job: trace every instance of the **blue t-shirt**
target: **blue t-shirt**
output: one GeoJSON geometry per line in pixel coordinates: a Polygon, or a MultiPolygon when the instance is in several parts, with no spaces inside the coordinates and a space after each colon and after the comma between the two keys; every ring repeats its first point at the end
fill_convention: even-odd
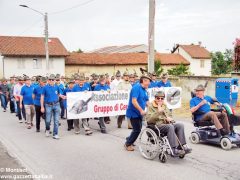
{"type": "Polygon", "coordinates": [[[59,88],[60,95],[61,94],[63,94],[64,90],[64,85],[60,83],[61,84],[56,84],[59,88]]]}
{"type": "Polygon", "coordinates": [[[21,90],[21,93],[20,93],[23,97],[23,104],[26,105],[33,105],[33,103],[34,105],[32,96],[34,88],[31,84],[30,86],[24,85],[21,90]]]}
{"type": "Polygon", "coordinates": [[[172,87],[171,83],[169,82],[171,81],[167,81],[165,84],[163,81],[159,81],[158,86],[159,87],[172,87]]]}
{"type": "Polygon", "coordinates": [[[99,84],[95,86],[94,91],[99,91],[104,90],[105,91],[110,89],[110,88],[107,84],[103,85],[99,84]]]}
{"type": "Polygon", "coordinates": [[[76,92],[89,91],[90,89],[90,85],[89,87],[86,83],[81,87],[80,88],[79,84],[75,84],[72,90],[72,92],[76,92]]]}
{"type": "MultiPolygon", "coordinates": [[[[214,103],[211,97],[209,96],[204,96],[204,98],[202,99],[198,97],[195,97],[190,100],[190,108],[192,108],[196,106],[204,99],[209,103],[207,103],[201,106],[198,110],[199,111],[205,113],[207,113],[211,111],[210,103],[211,104],[213,104],[214,103]]],[[[200,115],[196,115],[195,118],[196,118],[195,120],[197,121],[201,119],[201,117],[205,114],[198,114],[200,115]]]]}
{"type": "Polygon", "coordinates": [[[149,99],[148,94],[146,88],[145,90],[139,82],[138,84],[134,85],[132,89],[131,89],[129,101],[128,106],[126,113],[126,116],[129,118],[142,118],[141,114],[140,113],[134,106],[132,103],[132,98],[136,98],[138,103],[140,107],[144,110],[146,106],[146,102],[150,100],[149,99]]]}
{"type": "Polygon", "coordinates": [[[158,83],[160,82],[157,81],[151,81],[150,86],[149,84],[149,88],[154,88],[158,87],[158,83]]]}
{"type": "Polygon", "coordinates": [[[33,91],[33,93],[35,96],[34,100],[34,104],[38,106],[41,106],[40,102],[42,91],[44,86],[41,86],[39,85],[35,87],[33,91]]]}
{"type": "Polygon", "coordinates": [[[85,82],[85,84],[84,85],[88,88],[89,92],[91,90],[91,86],[89,82],[85,82]]]}
{"type": "Polygon", "coordinates": [[[34,88],[34,89],[40,84],[37,82],[35,82],[31,84],[34,88]]]}
{"type": "MultiPolygon", "coordinates": [[[[65,97],[68,92],[73,92],[73,89],[71,89],[68,87],[69,88],[65,88],[63,94],[65,97]]],[[[63,103],[64,105],[65,110],[67,107],[67,99],[64,99],[63,103]]]]}
{"type": "Polygon", "coordinates": [[[44,97],[44,102],[47,103],[51,103],[59,101],[59,99],[58,95],[60,94],[60,90],[58,86],[56,85],[50,86],[52,85],[47,84],[49,85],[44,86],[43,91],[42,89],[42,94],[44,97]]]}

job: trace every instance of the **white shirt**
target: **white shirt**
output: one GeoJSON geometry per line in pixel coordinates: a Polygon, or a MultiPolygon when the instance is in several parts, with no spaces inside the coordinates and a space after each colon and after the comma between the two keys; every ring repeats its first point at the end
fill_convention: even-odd
{"type": "Polygon", "coordinates": [[[110,87],[110,89],[113,90],[118,90],[117,86],[118,86],[121,81],[122,83],[122,79],[119,80],[115,79],[111,82],[110,87]]]}
{"type": "Polygon", "coordinates": [[[24,85],[25,84],[20,85],[18,82],[15,86],[14,84],[13,92],[13,95],[16,96],[20,96],[21,90],[24,85]]]}

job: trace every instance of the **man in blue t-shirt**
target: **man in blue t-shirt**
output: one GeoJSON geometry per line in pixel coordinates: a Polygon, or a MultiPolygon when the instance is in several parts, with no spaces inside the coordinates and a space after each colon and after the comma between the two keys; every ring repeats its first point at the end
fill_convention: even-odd
{"type": "Polygon", "coordinates": [[[49,80],[47,85],[45,85],[42,91],[41,98],[40,103],[41,101],[41,112],[46,114],[45,120],[46,124],[46,136],[48,137],[50,133],[50,129],[51,117],[53,117],[54,123],[53,134],[53,138],[55,139],[59,139],[58,132],[59,120],[60,110],[59,97],[64,97],[60,94],[60,90],[59,88],[55,83],[55,75],[53,74],[51,74],[48,79],[49,80]]]}
{"type": "Polygon", "coordinates": [[[138,84],[134,85],[132,89],[131,89],[129,101],[128,106],[126,113],[126,116],[129,118],[132,125],[133,129],[131,133],[127,139],[126,144],[125,142],[125,147],[127,151],[134,151],[133,145],[136,140],[138,137],[141,131],[142,125],[142,117],[146,114],[145,109],[149,102],[149,96],[148,98],[147,88],[148,88],[151,81],[151,79],[150,77],[146,75],[142,75],[138,84]]]}
{"type": "MultiPolygon", "coordinates": [[[[83,92],[88,91],[90,90],[90,86],[85,82],[85,78],[84,74],[80,74],[80,76],[76,77],[78,81],[78,84],[75,84],[71,92],[83,92]]],[[[88,123],[88,119],[84,118],[82,120],[82,127],[83,127],[85,131],[85,135],[91,135],[93,133],[90,129],[88,123]]],[[[80,132],[80,130],[79,119],[74,119],[74,120],[68,120],[68,122],[70,121],[71,124],[71,121],[73,121],[74,125],[75,134],[79,134],[80,132]]]]}
{"type": "Polygon", "coordinates": [[[172,86],[169,80],[168,81],[168,76],[165,72],[161,77],[161,81],[159,81],[158,86],[159,87],[172,87],[172,86]]]}
{"type": "MultiPolygon", "coordinates": [[[[59,88],[60,92],[60,94],[63,94],[65,86],[64,88],[64,85],[61,83],[60,78],[60,74],[56,74],[56,84],[59,88]]],[[[61,118],[64,119],[66,119],[65,116],[64,101],[61,97],[59,99],[61,111],[60,115],[61,113],[61,118]]]]}
{"type": "Polygon", "coordinates": [[[225,112],[215,112],[211,111],[211,109],[210,104],[214,104],[214,103],[213,99],[209,96],[206,96],[204,95],[205,89],[203,85],[198,85],[196,89],[195,88],[196,96],[197,97],[193,97],[190,101],[190,110],[191,112],[196,114],[194,120],[197,121],[209,121],[213,122],[216,127],[220,131],[221,135],[225,135],[229,133],[230,131],[230,127],[227,115],[225,112]]]}
{"type": "Polygon", "coordinates": [[[45,78],[47,77],[41,77],[39,81],[39,85],[34,88],[33,93],[33,99],[35,107],[36,117],[36,132],[40,132],[40,125],[41,117],[45,118],[44,113],[41,112],[41,105],[40,101],[42,92],[43,89],[46,84],[47,79],[45,78]]]}
{"type": "MultiPolygon", "coordinates": [[[[109,85],[106,84],[106,77],[103,75],[102,74],[99,78],[99,84],[96,85],[94,89],[94,91],[110,91],[110,89],[109,85]]],[[[110,118],[108,117],[99,117],[99,121],[98,123],[100,127],[102,133],[107,133],[106,130],[105,122],[107,124],[111,123],[110,122],[110,118]]]]}
{"type": "Polygon", "coordinates": [[[22,102],[23,102],[26,115],[27,126],[28,130],[29,128],[30,130],[33,125],[33,118],[35,114],[34,105],[32,96],[34,88],[31,84],[31,81],[29,77],[25,76],[24,81],[25,79],[25,85],[22,87],[20,95],[20,107],[22,110],[22,102]]]}
{"type": "Polygon", "coordinates": [[[151,74],[151,78],[152,80],[149,86],[149,88],[157,88],[158,87],[158,83],[159,83],[157,80],[157,76],[156,72],[154,72],[151,74]]]}

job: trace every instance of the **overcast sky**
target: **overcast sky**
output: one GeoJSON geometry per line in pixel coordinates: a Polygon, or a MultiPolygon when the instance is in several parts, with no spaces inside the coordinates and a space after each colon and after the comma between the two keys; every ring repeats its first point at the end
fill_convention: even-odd
{"type": "MultiPolygon", "coordinates": [[[[40,36],[43,36],[44,23],[43,22],[43,17],[30,9],[19,7],[19,4],[24,4],[40,11],[49,13],[49,35],[52,37],[58,37],[69,51],[76,50],[80,48],[85,51],[92,50],[96,48],[113,45],[142,44],[147,44],[148,32],[148,0],[56,0],[0,0],[0,35],[40,36]],[[86,2],[88,4],[80,5],[86,2]],[[70,8],[75,6],[77,8],[70,8]],[[53,12],[60,12],[55,14],[53,12]]],[[[236,37],[240,37],[240,0],[156,0],[155,39],[155,49],[161,52],[168,52],[176,43],[183,44],[197,43],[200,41],[210,51],[224,50],[227,48],[233,48],[232,44],[236,37]]]]}

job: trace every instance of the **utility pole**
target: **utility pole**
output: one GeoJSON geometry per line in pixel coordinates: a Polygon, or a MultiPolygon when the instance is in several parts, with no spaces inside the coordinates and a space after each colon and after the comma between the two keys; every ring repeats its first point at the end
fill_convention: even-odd
{"type": "Polygon", "coordinates": [[[155,51],[154,44],[154,35],[155,19],[155,0],[149,0],[149,26],[148,43],[148,72],[152,73],[154,70],[155,51]]]}
{"type": "Polygon", "coordinates": [[[46,12],[44,15],[45,31],[44,29],[45,39],[45,44],[46,58],[46,72],[48,75],[49,71],[49,55],[48,40],[48,15],[46,12]]]}
{"type": "Polygon", "coordinates": [[[45,41],[45,45],[46,61],[46,74],[50,73],[49,72],[49,55],[48,40],[48,15],[46,12],[45,14],[41,12],[26,5],[19,5],[19,6],[30,9],[36,12],[44,17],[44,29],[45,41]]]}

